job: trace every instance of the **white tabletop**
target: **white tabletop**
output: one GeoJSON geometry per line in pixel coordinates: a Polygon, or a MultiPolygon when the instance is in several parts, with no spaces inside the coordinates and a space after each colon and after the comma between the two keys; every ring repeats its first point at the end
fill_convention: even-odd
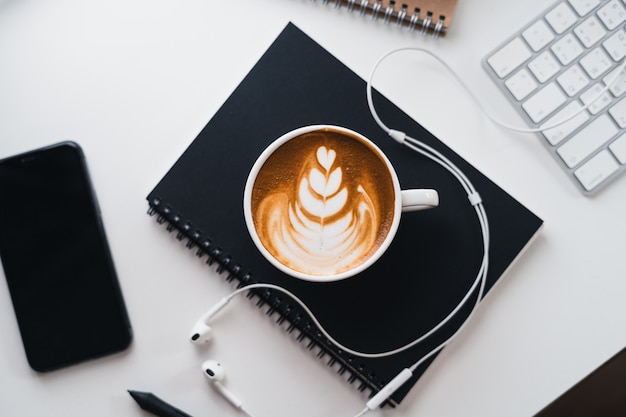
{"type": "MultiPolygon", "coordinates": [[[[480,59],[508,35],[546,7],[545,1],[460,0],[448,37],[435,41],[309,0],[169,1],[0,0],[0,158],[67,139],[78,141],[86,153],[135,335],[133,345],[124,353],[47,374],[36,374],[27,365],[6,284],[0,285],[0,411],[1,416],[145,416],[125,390],[151,391],[194,416],[235,416],[239,414],[213,392],[198,367],[204,359],[219,358],[228,368],[227,384],[256,416],[355,416],[364,406],[366,398],[242,298],[213,321],[216,338],[211,346],[199,349],[186,341],[191,326],[201,313],[231,290],[225,281],[147,216],[146,196],[290,20],[364,78],[378,58],[390,49],[415,45],[435,51],[462,75],[485,104],[513,123],[523,124],[481,69],[480,59]]],[[[374,410],[371,416],[530,416],[626,345],[626,261],[626,178],[616,182],[593,199],[583,197],[533,135],[513,134],[491,124],[452,78],[424,56],[405,55],[382,67],[375,86],[432,132],[542,218],[546,222],[540,236],[484,302],[470,326],[436,360],[398,409],[374,410]]]]}

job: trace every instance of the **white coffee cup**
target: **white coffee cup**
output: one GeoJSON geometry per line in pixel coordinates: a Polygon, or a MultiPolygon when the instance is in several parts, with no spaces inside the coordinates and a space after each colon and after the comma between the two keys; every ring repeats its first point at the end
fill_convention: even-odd
{"type": "Polygon", "coordinates": [[[278,269],[293,277],[316,282],[326,282],[340,280],[357,274],[369,267],[387,250],[397,231],[402,213],[436,207],[439,202],[438,192],[432,189],[415,189],[401,190],[397,175],[389,160],[374,143],[362,135],[347,128],[329,125],[312,125],[293,130],[279,137],[264,150],[251,169],[245,186],[243,203],[245,221],[252,240],[264,257],[278,269]]]}

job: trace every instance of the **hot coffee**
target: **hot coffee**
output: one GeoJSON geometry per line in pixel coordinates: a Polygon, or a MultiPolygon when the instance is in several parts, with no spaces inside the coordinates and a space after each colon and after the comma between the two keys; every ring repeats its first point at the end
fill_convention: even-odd
{"type": "Polygon", "coordinates": [[[397,215],[394,179],[386,162],[376,148],[359,137],[344,131],[328,127],[301,134],[285,142],[272,152],[259,170],[253,185],[250,205],[252,221],[260,242],[271,255],[286,267],[305,274],[317,276],[330,276],[354,269],[369,259],[384,243],[397,215]]]}

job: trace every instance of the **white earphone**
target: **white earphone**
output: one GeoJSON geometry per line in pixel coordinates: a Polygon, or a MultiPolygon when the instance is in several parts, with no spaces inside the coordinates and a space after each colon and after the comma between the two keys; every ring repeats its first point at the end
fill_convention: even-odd
{"type": "MultiPolygon", "coordinates": [[[[409,136],[403,132],[389,128],[380,119],[374,108],[372,93],[372,79],[377,68],[382,61],[396,50],[384,56],[375,64],[367,84],[367,100],[370,111],[376,122],[391,138],[437,163],[451,173],[462,186],[467,194],[469,202],[476,212],[481,229],[483,244],[483,258],[475,279],[464,297],[450,313],[434,327],[406,345],[385,352],[359,352],[340,343],[327,332],[309,308],[297,296],[286,289],[276,285],[259,283],[245,286],[236,290],[216,304],[195,323],[192,329],[190,339],[193,344],[207,343],[212,337],[212,330],[208,322],[237,295],[255,288],[264,288],[276,290],[288,295],[304,310],[321,333],[341,350],[350,354],[367,358],[376,358],[390,356],[408,349],[426,340],[450,321],[465,306],[475,293],[475,300],[468,316],[452,335],[410,366],[401,370],[395,377],[367,402],[365,408],[354,417],[359,417],[380,406],[409,379],[420,365],[440,351],[460,333],[474,314],[484,294],[489,260],[489,224],[481,197],[467,176],[453,163],[438,151],[420,141],[409,136]]],[[[239,410],[252,417],[250,413],[242,407],[242,403],[220,383],[224,377],[223,367],[217,361],[206,361],[202,366],[204,374],[212,381],[214,389],[239,410]]],[[[560,125],[566,121],[559,121],[560,125]]]]}
{"type": "Polygon", "coordinates": [[[208,360],[202,363],[202,369],[205,375],[211,382],[214,389],[232,405],[237,409],[249,415],[251,415],[243,408],[243,403],[221,383],[225,379],[226,373],[224,368],[219,361],[212,360],[208,360]]]}
{"type": "Polygon", "coordinates": [[[228,297],[223,299],[203,315],[194,325],[191,332],[190,340],[196,344],[207,343],[213,338],[212,328],[208,325],[208,321],[223,308],[227,305],[230,300],[228,297]]]}
{"type": "MultiPolygon", "coordinates": [[[[428,337],[451,319],[465,302],[476,287],[474,284],[468,294],[457,308],[445,319],[431,330],[414,341],[396,349],[389,351],[374,353],[359,352],[345,346],[336,340],[326,331],[310,309],[294,294],[284,288],[271,284],[257,283],[241,287],[222,299],[207,312],[194,324],[190,333],[190,342],[198,345],[208,343],[213,337],[213,331],[208,322],[236,296],[256,288],[263,288],[276,290],[284,293],[293,298],[311,318],[322,334],[341,349],[352,354],[364,357],[380,357],[389,356],[408,349],[428,337]]],[[[421,358],[409,368],[405,368],[366,403],[366,407],[354,417],[359,417],[370,411],[379,407],[397,390],[412,377],[414,371],[426,360],[438,352],[458,334],[470,318],[469,316],[465,322],[450,338],[421,358]]],[[[222,382],[225,376],[225,372],[221,364],[213,359],[202,363],[203,374],[212,382],[214,389],[236,408],[250,417],[255,417],[244,408],[242,402],[226,389],[222,382]]],[[[482,297],[484,286],[484,280],[481,280],[478,297],[471,314],[473,313],[482,297]]]]}
{"type": "MultiPolygon", "coordinates": [[[[461,332],[475,312],[484,292],[489,261],[489,228],[487,216],[479,194],[467,176],[446,157],[431,147],[403,132],[389,128],[381,120],[375,110],[372,95],[372,80],[377,69],[384,60],[393,54],[404,51],[424,53],[435,59],[452,74],[475,102],[481,111],[496,124],[513,131],[528,133],[536,133],[550,129],[565,123],[587,108],[618,80],[619,76],[615,77],[596,98],[574,113],[556,122],[537,128],[522,128],[509,125],[496,119],[488,113],[469,88],[453,70],[450,66],[434,54],[421,48],[400,48],[384,55],[374,65],[367,83],[367,100],[369,109],[376,123],[393,139],[439,164],[453,175],[462,186],[467,194],[468,200],[475,210],[481,228],[483,243],[483,259],[474,282],[458,305],[437,325],[410,343],[392,350],[383,352],[359,352],[341,344],[326,331],[310,309],[294,294],[284,288],[270,284],[253,284],[240,288],[221,300],[199,319],[192,328],[190,339],[193,344],[207,343],[212,337],[212,330],[209,324],[210,319],[227,305],[234,296],[255,288],[265,288],[280,291],[288,295],[298,303],[325,337],[345,352],[362,357],[372,358],[389,356],[406,350],[427,339],[452,319],[470,299],[476,291],[475,300],[471,311],[461,326],[447,339],[409,367],[405,368],[366,403],[366,407],[354,417],[359,417],[380,406],[413,375],[414,371],[424,362],[440,351],[461,332]]],[[[222,382],[225,376],[224,370],[219,362],[211,360],[202,364],[203,371],[217,392],[236,408],[249,416],[253,417],[233,394],[225,388],[222,382]]],[[[626,68],[626,60],[620,64],[621,69],[626,68]]]]}

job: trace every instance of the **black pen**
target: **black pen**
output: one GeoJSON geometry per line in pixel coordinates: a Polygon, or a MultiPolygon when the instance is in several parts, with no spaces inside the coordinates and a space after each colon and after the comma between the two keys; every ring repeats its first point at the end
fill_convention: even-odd
{"type": "Polygon", "coordinates": [[[159,417],[191,417],[190,415],[167,403],[151,393],[131,390],[128,390],[129,393],[141,408],[159,417]]]}

